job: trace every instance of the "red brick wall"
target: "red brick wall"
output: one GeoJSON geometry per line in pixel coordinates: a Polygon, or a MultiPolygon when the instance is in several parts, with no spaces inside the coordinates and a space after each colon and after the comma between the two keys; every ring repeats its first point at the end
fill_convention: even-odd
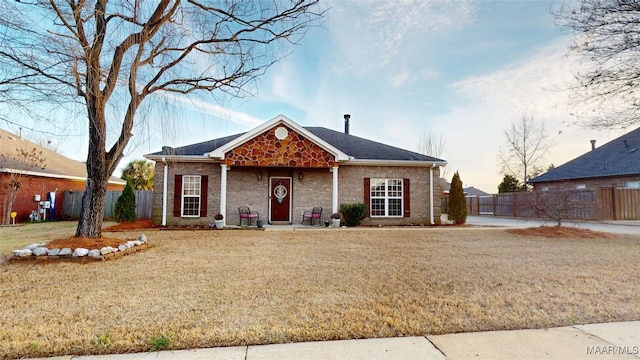
{"type": "MultiPolygon", "coordinates": [[[[60,219],[62,215],[62,211],[63,195],[66,190],[85,191],[85,180],[79,180],[62,179],[33,176],[25,176],[22,181],[21,187],[13,204],[12,211],[17,211],[16,223],[27,222],[32,211],[37,209],[37,205],[34,199],[34,195],[39,194],[41,197],[41,201],[47,200],[48,193],[55,191],[56,195],[55,204],[55,215],[54,219],[60,219]]],[[[0,224],[4,218],[4,208],[3,204],[5,197],[4,188],[0,186],[0,224]]],[[[116,190],[121,191],[125,186],[119,185],[109,184],[107,190],[116,190]]],[[[5,174],[0,174],[0,181],[4,183],[8,181],[9,175],[5,174]]],[[[49,213],[47,213],[47,219],[49,219],[49,213]]]]}

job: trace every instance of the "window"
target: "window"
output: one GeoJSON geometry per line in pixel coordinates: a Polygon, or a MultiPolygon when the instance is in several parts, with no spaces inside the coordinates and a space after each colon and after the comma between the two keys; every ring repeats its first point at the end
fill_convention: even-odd
{"type": "Polygon", "coordinates": [[[201,176],[185,175],[182,178],[182,212],[181,216],[186,217],[200,217],[201,188],[201,176]]]}
{"type": "Polygon", "coordinates": [[[586,189],[586,185],[584,184],[579,184],[577,185],[576,186],[576,190],[584,190],[586,189]]]}
{"type": "Polygon", "coordinates": [[[625,185],[625,188],[630,189],[640,189],[640,181],[627,181],[625,185]]]}
{"type": "Polygon", "coordinates": [[[403,179],[370,179],[370,217],[403,217],[403,179]]]}

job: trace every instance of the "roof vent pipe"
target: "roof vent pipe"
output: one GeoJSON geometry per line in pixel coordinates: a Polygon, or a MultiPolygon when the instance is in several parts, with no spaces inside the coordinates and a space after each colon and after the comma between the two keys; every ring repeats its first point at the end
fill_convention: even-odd
{"type": "Polygon", "coordinates": [[[596,146],[595,143],[596,145],[596,140],[590,140],[591,146],[591,150],[595,150],[596,146]]]}
{"type": "Polygon", "coordinates": [[[344,114],[345,124],[345,131],[344,129],[345,134],[349,134],[350,122],[350,114],[344,114]]]}

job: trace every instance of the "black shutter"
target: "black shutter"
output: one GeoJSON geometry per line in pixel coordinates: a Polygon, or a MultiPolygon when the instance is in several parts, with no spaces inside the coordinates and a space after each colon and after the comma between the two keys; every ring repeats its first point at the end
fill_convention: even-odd
{"type": "Polygon", "coordinates": [[[201,175],[201,200],[200,213],[200,217],[207,217],[207,205],[208,183],[208,177],[207,175],[203,175],[202,177],[201,175]]]}
{"type": "Polygon", "coordinates": [[[403,179],[403,198],[404,209],[403,214],[404,212],[404,217],[410,217],[410,182],[408,178],[404,178],[406,179],[403,179]]]}
{"type": "Polygon", "coordinates": [[[175,175],[174,191],[173,214],[174,217],[180,217],[181,215],[182,191],[182,175],[175,175]]]}
{"type": "Polygon", "coordinates": [[[371,194],[370,185],[370,178],[364,178],[364,198],[365,212],[365,216],[369,216],[370,214],[370,192],[371,194]]]}

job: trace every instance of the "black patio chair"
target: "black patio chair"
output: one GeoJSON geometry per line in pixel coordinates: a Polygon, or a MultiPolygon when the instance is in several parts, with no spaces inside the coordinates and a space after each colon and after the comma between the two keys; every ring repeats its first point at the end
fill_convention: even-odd
{"type": "Polygon", "coordinates": [[[302,223],[303,225],[307,219],[309,221],[309,225],[313,226],[315,221],[317,221],[317,225],[320,226],[322,221],[321,216],[323,208],[321,207],[315,207],[310,211],[304,211],[302,218],[302,223]]]}
{"type": "Polygon", "coordinates": [[[240,221],[240,226],[242,225],[242,221],[245,220],[248,226],[250,226],[252,222],[252,219],[260,220],[258,211],[251,211],[249,207],[247,206],[242,206],[238,208],[240,221]]]}

